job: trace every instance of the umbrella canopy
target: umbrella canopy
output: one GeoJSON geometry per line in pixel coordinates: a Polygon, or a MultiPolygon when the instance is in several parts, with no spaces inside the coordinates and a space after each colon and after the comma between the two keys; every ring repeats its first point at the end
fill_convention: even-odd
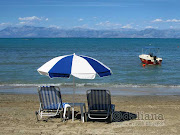
{"type": "Polygon", "coordinates": [[[110,68],[109,68],[102,63],[97,60],[87,56],[83,56],[81,55],[79,56],[74,53],[73,55],[68,55],[56,57],[47,62],[43,65],[37,70],[40,74],[49,76],[50,78],[57,77],[65,77],[69,78],[70,76],[71,75],[80,79],[94,79],[97,73],[100,77],[111,75],[111,71],[110,68]]]}

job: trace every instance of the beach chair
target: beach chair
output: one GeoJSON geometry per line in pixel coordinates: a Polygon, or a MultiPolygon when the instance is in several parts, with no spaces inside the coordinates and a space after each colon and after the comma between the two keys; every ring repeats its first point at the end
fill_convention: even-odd
{"type": "Polygon", "coordinates": [[[66,109],[68,108],[68,117],[69,115],[70,108],[71,106],[67,103],[62,103],[61,93],[59,87],[51,86],[44,86],[46,87],[42,86],[44,87],[38,87],[38,91],[40,103],[40,105],[39,109],[36,113],[37,121],[39,120],[37,115],[41,116],[40,117],[41,120],[42,118],[42,117],[46,116],[51,117],[59,115],[61,116],[62,112],[63,114],[63,120],[65,120],[66,109]],[[64,110],[64,114],[63,112],[64,110]]]}
{"type": "Polygon", "coordinates": [[[86,94],[87,94],[88,110],[87,114],[89,119],[106,119],[110,122],[112,122],[113,114],[113,113],[115,109],[115,105],[111,104],[111,95],[109,90],[99,90],[94,89],[90,90],[87,90],[86,94]]]}

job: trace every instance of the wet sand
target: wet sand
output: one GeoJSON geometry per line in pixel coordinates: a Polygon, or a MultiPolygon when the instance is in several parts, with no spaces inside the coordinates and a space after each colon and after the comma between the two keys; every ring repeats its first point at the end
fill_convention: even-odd
{"type": "MultiPolygon", "coordinates": [[[[3,135],[39,135],[37,134],[46,135],[77,134],[117,134],[128,135],[133,134],[137,135],[142,134],[148,135],[155,134],[161,134],[165,135],[174,134],[180,134],[180,96],[172,96],[174,95],[164,96],[112,96],[112,102],[115,106],[116,115],[113,123],[108,123],[105,121],[90,121],[83,123],[80,121],[79,108],[74,108],[78,112],[76,118],[73,123],[71,119],[63,123],[60,118],[52,118],[47,121],[49,122],[42,121],[36,122],[35,111],[37,111],[39,107],[39,100],[37,95],[33,94],[4,94],[0,93],[0,134],[3,135]]],[[[78,102],[82,102],[87,104],[86,97],[85,95],[76,95],[75,99],[77,103],[78,102]]],[[[72,95],[63,95],[63,102],[71,102],[72,95]]]]}

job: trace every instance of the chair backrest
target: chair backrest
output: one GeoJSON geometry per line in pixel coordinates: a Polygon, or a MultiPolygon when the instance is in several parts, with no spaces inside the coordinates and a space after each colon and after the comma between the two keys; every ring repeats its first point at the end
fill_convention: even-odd
{"type": "Polygon", "coordinates": [[[59,87],[51,86],[42,86],[44,87],[40,87],[38,88],[39,98],[41,105],[42,109],[53,110],[59,109],[58,108],[60,102],[60,108],[59,108],[60,110],[62,106],[62,102],[61,93],[59,87]]]}
{"type": "Polygon", "coordinates": [[[88,90],[87,93],[88,109],[91,110],[104,110],[108,111],[110,109],[111,105],[111,95],[109,90],[99,90],[91,89],[93,90],[88,90]]]}

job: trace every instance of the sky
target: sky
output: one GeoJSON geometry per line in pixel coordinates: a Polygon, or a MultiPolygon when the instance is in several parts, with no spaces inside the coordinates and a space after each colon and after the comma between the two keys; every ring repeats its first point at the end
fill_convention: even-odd
{"type": "Polygon", "coordinates": [[[139,30],[148,28],[163,29],[180,29],[180,0],[0,0],[0,29],[2,29],[10,26],[13,27],[20,27],[25,25],[32,26],[51,27],[55,27],[61,29],[83,28],[94,29],[121,29],[119,28],[135,29],[139,30]]]}

